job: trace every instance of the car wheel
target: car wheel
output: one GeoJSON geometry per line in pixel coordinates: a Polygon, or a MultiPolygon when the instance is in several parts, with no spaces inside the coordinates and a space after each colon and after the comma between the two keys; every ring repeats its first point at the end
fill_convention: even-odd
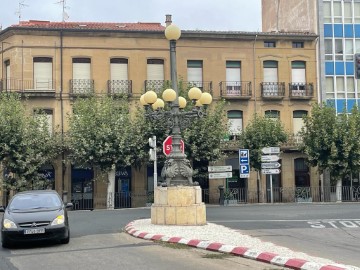
{"type": "Polygon", "coordinates": [[[10,248],[11,246],[11,245],[8,240],[4,239],[2,239],[2,247],[5,248],[10,248]]]}
{"type": "Polygon", "coordinates": [[[60,242],[63,244],[68,244],[70,241],[70,232],[69,232],[67,237],[61,240],[60,242]]]}

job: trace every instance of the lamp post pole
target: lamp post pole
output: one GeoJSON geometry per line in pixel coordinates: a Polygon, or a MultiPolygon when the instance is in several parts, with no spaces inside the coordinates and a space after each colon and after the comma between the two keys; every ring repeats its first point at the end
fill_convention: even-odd
{"type": "Polygon", "coordinates": [[[181,131],[190,125],[193,119],[203,117],[205,114],[201,108],[204,104],[205,107],[211,103],[213,97],[208,93],[204,93],[198,88],[194,87],[189,90],[188,95],[195,105],[192,110],[183,110],[186,106],[186,102],[185,98],[179,96],[177,81],[176,60],[176,41],[181,37],[181,31],[176,25],[169,25],[165,30],[165,35],[170,43],[170,65],[172,89],[167,89],[161,94],[164,100],[157,98],[157,94],[153,91],[148,91],[140,97],[140,103],[146,107],[146,116],[152,120],[159,121],[167,124],[171,131],[172,137],[172,151],[167,157],[160,175],[167,180],[163,185],[170,186],[187,186],[198,185],[192,181],[193,170],[189,161],[181,149],[181,131]],[[164,106],[164,101],[170,104],[170,110],[163,110],[164,106]]]}

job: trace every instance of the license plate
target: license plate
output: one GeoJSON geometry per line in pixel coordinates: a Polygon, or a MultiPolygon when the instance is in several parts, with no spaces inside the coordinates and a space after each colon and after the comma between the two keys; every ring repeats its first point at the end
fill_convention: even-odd
{"type": "Polygon", "coordinates": [[[24,230],[24,234],[41,234],[45,233],[45,228],[35,228],[33,229],[26,229],[24,230]]]}

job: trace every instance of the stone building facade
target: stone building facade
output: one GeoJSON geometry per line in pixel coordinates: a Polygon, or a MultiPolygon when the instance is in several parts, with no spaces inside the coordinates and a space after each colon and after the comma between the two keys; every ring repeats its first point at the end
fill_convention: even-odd
{"type": "MultiPolygon", "coordinates": [[[[1,53],[1,91],[15,91],[28,96],[30,109],[42,109],[47,112],[49,121],[54,128],[58,126],[63,133],[67,131],[66,115],[72,112],[72,104],[75,99],[90,93],[102,94],[127,93],[131,104],[137,103],[141,94],[150,89],[163,87],[165,81],[170,80],[170,68],[169,45],[164,36],[165,25],[158,23],[91,23],[32,21],[24,21],[0,31],[1,53]]],[[[291,134],[289,142],[281,147],[281,174],[273,176],[273,187],[278,190],[288,188],[318,186],[318,177],[314,169],[308,168],[305,163],[306,157],[296,149],[296,135],[302,125],[302,116],[310,112],[312,102],[317,102],[316,34],[309,32],[247,32],[191,31],[182,31],[182,36],[177,42],[177,73],[183,80],[212,93],[215,102],[221,99],[227,99],[228,119],[236,129],[229,130],[229,140],[236,141],[236,137],[255,113],[281,119],[287,131],[291,134]]],[[[54,188],[60,193],[68,190],[68,196],[78,203],[77,208],[86,208],[86,200],[91,202],[93,207],[102,207],[106,196],[106,184],[91,182],[95,172],[91,170],[84,170],[67,163],[61,163],[61,157],[44,169],[55,183],[54,188]]],[[[207,188],[207,200],[211,203],[217,203],[219,196],[218,186],[223,185],[246,193],[238,198],[238,202],[269,202],[269,175],[260,175],[259,180],[256,173],[252,170],[248,179],[239,177],[238,154],[229,157],[216,165],[233,165],[233,179],[211,179],[207,188]]],[[[114,194],[141,193],[151,189],[151,170],[145,167],[139,170],[131,168],[116,171],[114,194]]],[[[143,206],[144,200],[133,198],[130,204],[118,203],[115,207],[143,206]]],[[[278,193],[273,199],[285,201],[287,195],[278,193]]]]}

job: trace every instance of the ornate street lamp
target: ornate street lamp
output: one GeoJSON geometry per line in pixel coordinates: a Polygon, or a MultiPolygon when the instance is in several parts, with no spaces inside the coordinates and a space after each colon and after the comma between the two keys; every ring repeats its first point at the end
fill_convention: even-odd
{"type": "Polygon", "coordinates": [[[189,111],[185,111],[186,103],[186,99],[179,96],[177,82],[176,59],[176,41],[181,37],[181,30],[175,25],[171,24],[165,28],[165,36],[170,42],[170,62],[172,89],[165,89],[162,95],[162,99],[157,97],[157,94],[153,91],[148,91],[140,97],[140,103],[146,108],[145,116],[154,121],[159,121],[166,124],[171,130],[172,140],[172,150],[166,160],[161,174],[166,180],[166,186],[176,186],[180,185],[187,186],[198,185],[192,181],[193,171],[189,161],[181,150],[181,131],[189,126],[193,119],[199,118],[204,116],[206,112],[206,108],[212,101],[212,96],[208,93],[203,93],[199,88],[195,87],[191,88],[188,93],[189,100],[192,100],[194,107],[189,111]]]}

